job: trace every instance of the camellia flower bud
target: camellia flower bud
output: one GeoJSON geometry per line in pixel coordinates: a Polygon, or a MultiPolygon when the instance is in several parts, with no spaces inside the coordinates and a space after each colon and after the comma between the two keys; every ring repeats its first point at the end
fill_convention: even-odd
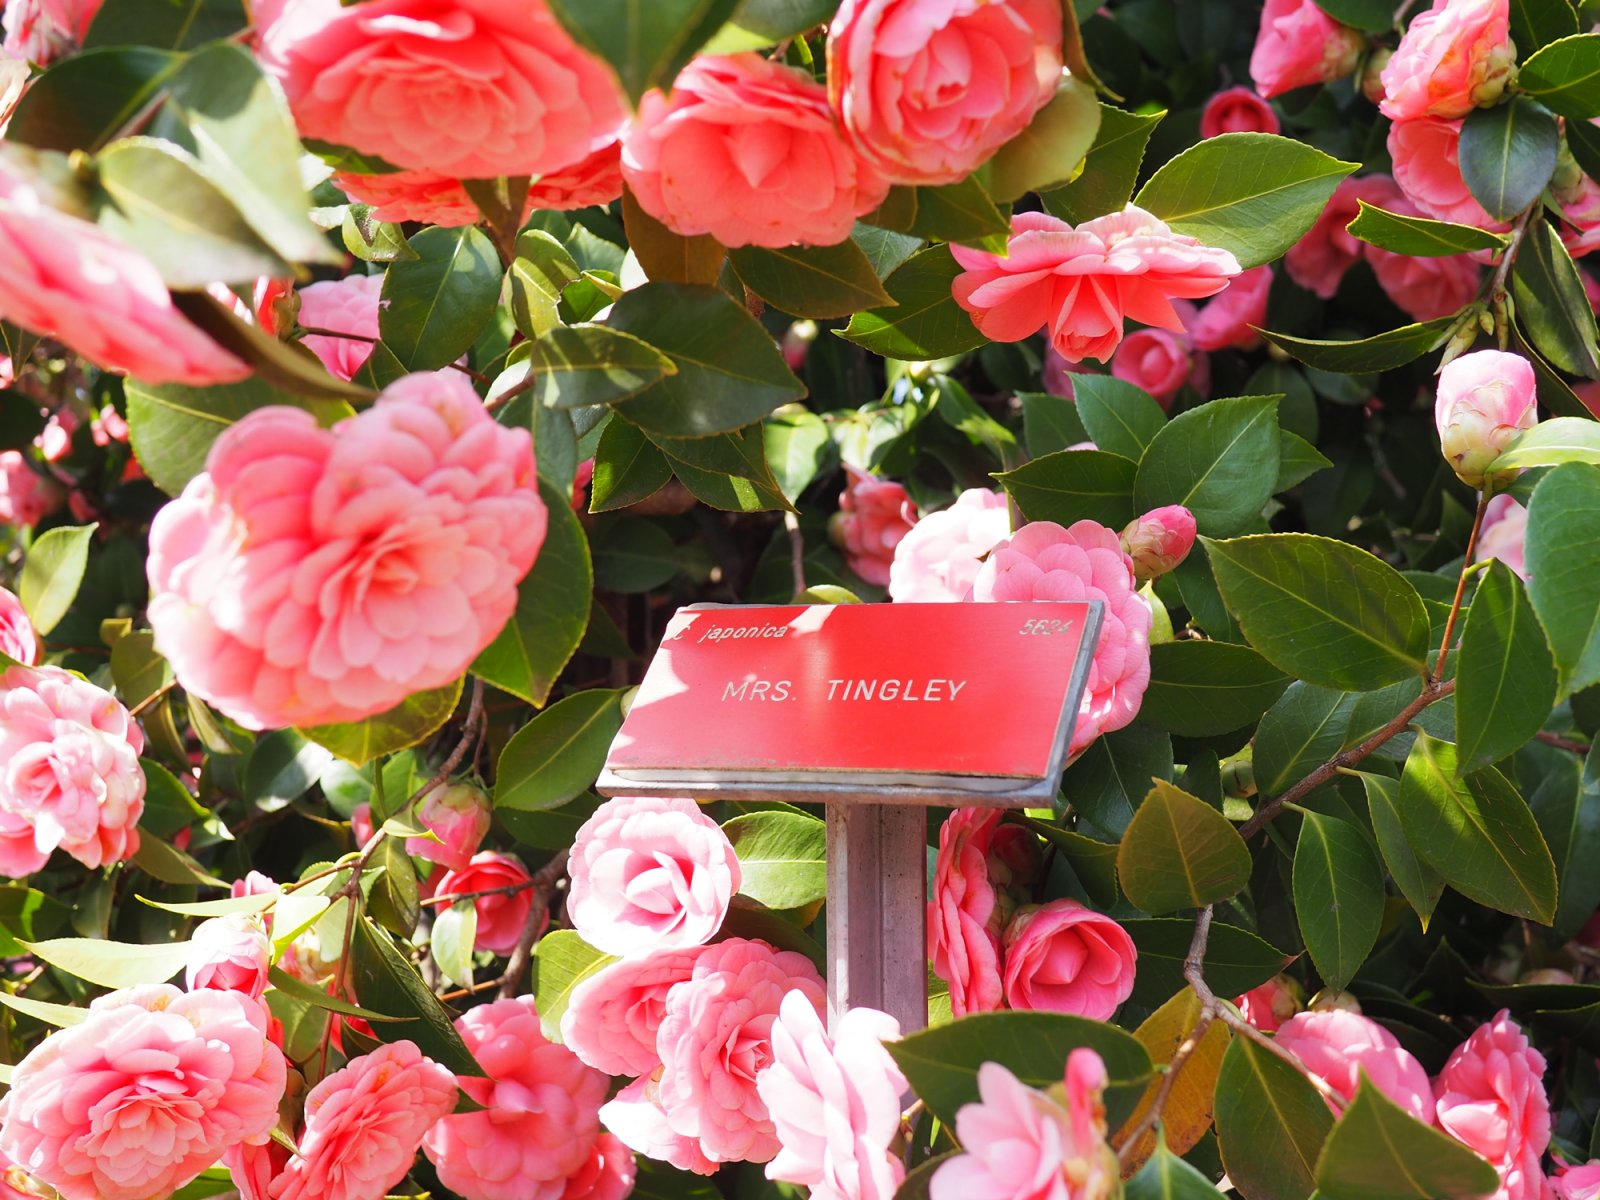
{"type": "Polygon", "coordinates": [[[186,987],[191,991],[205,988],[238,992],[259,1000],[266,986],[272,946],[261,921],[253,916],[236,914],[206,920],[196,928],[185,973],[186,987]]]}
{"type": "Polygon", "coordinates": [[[1150,511],[1132,522],[1121,531],[1120,538],[1124,550],[1133,561],[1136,578],[1143,583],[1169,572],[1182,562],[1193,546],[1197,531],[1196,520],[1190,510],[1180,505],[1170,505],[1150,511]]]}
{"type": "Polygon", "coordinates": [[[464,870],[488,833],[491,822],[489,797],[479,788],[467,783],[456,783],[433,791],[422,801],[417,814],[420,821],[437,837],[438,841],[425,837],[411,837],[406,840],[406,853],[438,863],[452,870],[464,870]]]}
{"type": "Polygon", "coordinates": [[[1488,468],[1518,435],[1537,424],[1535,375],[1529,361],[1517,355],[1494,350],[1483,350],[1456,358],[1440,372],[1434,413],[1444,455],[1460,479],[1476,489],[1505,482],[1506,472],[1490,478],[1488,468]]]}

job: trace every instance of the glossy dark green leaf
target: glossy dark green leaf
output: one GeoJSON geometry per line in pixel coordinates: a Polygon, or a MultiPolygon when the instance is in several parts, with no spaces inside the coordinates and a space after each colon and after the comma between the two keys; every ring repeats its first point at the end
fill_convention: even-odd
{"type": "Polygon", "coordinates": [[[243,764],[242,783],[245,797],[255,803],[275,807],[290,803],[309,791],[333,762],[335,757],[329,750],[307,740],[293,730],[279,730],[259,737],[243,764]]]}
{"type": "Polygon", "coordinates": [[[1155,1151],[1136,1174],[1127,1181],[1123,1193],[1125,1200],[1214,1200],[1219,1195],[1217,1187],[1203,1174],[1169,1149],[1162,1137],[1155,1151]]]}
{"type": "Polygon", "coordinates": [[[1329,1135],[1316,1164],[1315,1179],[1321,1194],[1331,1200],[1433,1200],[1437,1197],[1485,1196],[1499,1187],[1499,1176],[1490,1164],[1458,1140],[1414,1118],[1380,1091],[1363,1071],[1357,1092],[1329,1135]]]}
{"type": "Polygon", "coordinates": [[[536,715],[507,742],[499,757],[493,801],[497,810],[536,811],[560,807],[588,790],[595,782],[622,721],[622,690],[590,689],[571,694],[536,715]]]}
{"type": "Polygon", "coordinates": [[[1098,449],[1138,462],[1151,442],[1167,423],[1166,415],[1157,402],[1141,389],[1130,383],[1109,375],[1080,374],[1073,377],[1073,398],[1083,427],[1098,449]]]}
{"type": "Polygon", "coordinates": [[[576,41],[608,63],[616,73],[630,99],[636,103],[650,88],[668,89],[677,74],[735,11],[738,0],[552,0],[551,11],[576,41]]]}
{"type": "Polygon", "coordinates": [[[951,291],[952,281],[963,271],[946,246],[938,245],[919,251],[889,276],[884,285],[896,306],[856,313],[839,336],[876,354],[903,360],[922,361],[946,357],[976,349],[987,341],[974,325],[970,316],[956,302],[951,291]]]}
{"type": "Polygon", "coordinates": [[[1317,472],[1332,467],[1332,462],[1309,442],[1295,434],[1280,428],[1278,432],[1279,454],[1278,469],[1273,488],[1274,493],[1280,493],[1296,486],[1317,472]]]}
{"type": "Polygon", "coordinates": [[[1544,46],[1521,63],[1516,79],[1517,86],[1555,112],[1575,121],[1585,121],[1600,116],[1600,34],[1586,33],[1562,38],[1544,46]]]}
{"type": "Polygon", "coordinates": [[[605,427],[597,447],[590,502],[590,512],[604,512],[626,507],[648,497],[665,485],[672,478],[672,469],[668,459],[640,429],[624,420],[614,418],[605,427]]]}
{"type": "Polygon", "coordinates": [[[1180,736],[1211,736],[1254,724],[1290,685],[1288,677],[1248,647],[1224,642],[1184,639],[1151,646],[1151,676],[1140,710],[1141,719],[1180,736]]]}
{"type": "Polygon", "coordinates": [[[991,195],[1000,201],[1014,201],[1030,192],[1066,184],[1096,141],[1102,109],[1090,84],[1069,75],[1062,81],[1053,100],[1035,115],[1029,126],[1002,147],[981,172],[991,195]]]}
{"type": "Polygon", "coordinates": [[[175,50],[195,50],[209,43],[240,33],[250,24],[241,0],[107,0],[95,14],[83,39],[84,49],[133,45],[175,50]]]}
{"type": "Polygon", "coordinates": [[[299,728],[300,735],[358,767],[384,755],[391,754],[422,742],[440,729],[457,707],[463,688],[462,680],[457,680],[454,684],[413,694],[392,708],[358,722],[299,728]]]}
{"type": "Polygon", "coordinates": [[[1586,175],[1593,179],[1600,175],[1600,128],[1589,122],[1575,121],[1567,123],[1564,132],[1569,150],[1586,175]]]}
{"type": "Polygon", "coordinates": [[[1474,109],[1461,124],[1459,159],[1462,176],[1474,198],[1497,220],[1510,221],[1541,194],[1555,169],[1560,137],[1556,120],[1546,108],[1522,95],[1498,107],[1474,109]]]}
{"type": "Polygon", "coordinates": [[[1497,250],[1506,244],[1505,236],[1475,227],[1390,212],[1359,200],[1359,214],[1347,227],[1349,233],[1362,241],[1399,254],[1417,257],[1440,257],[1475,251],[1497,250]]]}
{"type": "Polygon", "coordinates": [[[1600,858],[1600,754],[1591,749],[1581,766],[1574,757],[1555,755],[1527,800],[1550,849],[1558,874],[1559,896],[1553,929],[1558,938],[1571,939],[1600,906],[1600,873],[1593,866],[1600,858]]]}
{"type": "Polygon", "coordinates": [[[828,20],[838,8],[839,0],[741,0],[731,19],[706,47],[705,53],[727,54],[749,49],[758,49],[806,31],[828,20]]]}
{"type": "Polygon", "coordinates": [[[480,1076],[484,1074],[454,1027],[449,1015],[390,936],[367,918],[356,920],[351,949],[351,981],[361,1005],[388,1016],[408,1019],[372,1023],[373,1033],[383,1042],[410,1040],[426,1055],[458,1075],[480,1076]]]}
{"type": "Polygon", "coordinates": [[[739,431],[703,438],[670,438],[652,434],[651,440],[665,453],[675,474],[696,497],[713,507],[729,511],[746,512],[788,510],[791,506],[773,473],[767,458],[763,433],[758,424],[739,431]]]}
{"type": "Polygon", "coordinates": [[[503,273],[499,258],[488,236],[472,225],[458,228],[429,227],[412,236],[409,242],[418,259],[394,262],[387,270],[382,287],[379,326],[381,339],[405,367],[415,371],[439,369],[456,360],[473,345],[493,315],[500,296],[503,273]]]}
{"type": "Polygon", "coordinates": [[[1400,815],[1400,782],[1385,776],[1362,772],[1360,778],[1367,796],[1375,836],[1384,862],[1401,893],[1413,907],[1425,931],[1444,887],[1444,881],[1435,870],[1419,857],[1407,839],[1400,815]]]}
{"type": "Polygon", "coordinates": [[[511,311],[518,330],[530,338],[539,338],[561,325],[559,305],[566,288],[582,276],[582,270],[566,246],[545,230],[527,229],[518,235],[515,245],[515,254],[509,273],[511,311]]]}
{"type": "Polygon", "coordinates": [[[1043,192],[1040,197],[1046,211],[1073,224],[1121,210],[1132,196],[1148,141],[1165,113],[1136,114],[1101,102],[1100,121],[1095,141],[1087,155],[1083,173],[1069,184],[1043,192]]]}
{"type": "Polygon", "coordinates": [[[147,46],[117,46],[89,50],[63,59],[33,82],[17,103],[6,131],[7,140],[47,150],[96,152],[116,137],[129,133],[134,122],[161,93],[183,59],[167,51],[147,46]]]}
{"type": "Polygon", "coordinates": [[[404,842],[396,837],[389,837],[380,843],[369,862],[370,875],[366,895],[366,913],[380,925],[400,937],[410,937],[415,931],[421,910],[419,884],[415,867],[405,848],[404,842]]]}
{"type": "Polygon", "coordinates": [[[752,246],[733,249],[728,258],[744,285],[774,307],[795,316],[817,319],[843,318],[859,311],[893,305],[893,300],[884,289],[870,259],[853,239],[828,247],[799,246],[775,249],[752,246]]]}
{"type": "Polygon", "coordinates": [[[680,551],[670,535],[657,523],[639,521],[625,521],[611,524],[598,531],[593,544],[595,583],[601,590],[623,594],[640,594],[662,587],[679,573],[682,563],[680,551]]]}
{"type": "Polygon", "coordinates": [[[830,437],[827,424],[821,416],[797,408],[781,411],[765,421],[762,426],[762,440],[767,463],[783,494],[793,504],[826,463],[830,437]]]}
{"type": "Polygon", "coordinates": [[[1117,530],[1135,517],[1133,492],[1137,467],[1133,461],[1118,455],[1095,450],[1065,450],[1033,460],[1014,470],[995,476],[1029,520],[1049,520],[1066,526],[1078,520],[1094,520],[1117,530]]]}
{"type": "Polygon", "coordinates": [[[1174,768],[1173,749],[1169,735],[1136,723],[1132,726],[1100,737],[1069,768],[1063,779],[1063,788],[1078,816],[1079,826],[1110,841],[1118,840],[1155,779],[1172,780],[1174,768]]]}
{"type": "Polygon", "coordinates": [[[707,235],[688,237],[675,233],[642,209],[630,191],[624,191],[622,209],[628,244],[650,281],[714,286],[726,259],[726,251],[715,239],[707,235]]]}
{"type": "Polygon", "coordinates": [[[1243,532],[1259,517],[1277,482],[1276,460],[1279,441],[1276,397],[1239,397],[1212,401],[1179,415],[1157,432],[1140,460],[1134,491],[1135,510],[1141,512],[1176,503],[1190,509],[1201,533],[1218,538],[1243,532]]]}
{"type": "Polygon", "coordinates": [[[1468,772],[1501,760],[1533,737],[1542,727],[1555,700],[1558,680],[1550,649],[1520,580],[1502,563],[1493,559],[1480,579],[1465,622],[1457,664],[1456,722],[1459,771],[1468,772]]]}
{"type": "Polygon", "coordinates": [[[1261,795],[1276,796],[1342,749],[1355,699],[1351,694],[1294,681],[1262,718],[1253,740],[1254,780],[1261,795]]]}
{"type": "MultiPolygon", "coordinates": [[[[1146,1008],[1155,1008],[1185,986],[1182,969],[1194,935],[1194,921],[1186,917],[1128,919],[1120,922],[1135,942],[1140,957],[1131,1002],[1146,1008]]],[[[1260,985],[1282,971],[1291,958],[1255,934],[1236,926],[1213,922],[1205,963],[1205,979],[1218,994],[1233,997],[1260,985]]]]}
{"type": "Polygon", "coordinates": [[[1383,34],[1391,31],[1395,25],[1394,12],[1386,0],[1318,0],[1317,6],[1342,23],[1372,33],[1383,34]]]}
{"type": "Polygon", "coordinates": [[[908,232],[924,238],[971,245],[1002,253],[1010,229],[1009,221],[997,206],[978,176],[974,175],[960,182],[936,187],[918,186],[916,211],[908,232]]]}
{"type": "Polygon", "coordinates": [[[1327,987],[1342,990],[1371,953],[1381,927],[1384,904],[1383,874],[1374,850],[1360,829],[1350,822],[1307,810],[1303,815],[1293,863],[1293,892],[1297,919],[1308,953],[1327,987]]]}
{"type": "Polygon", "coordinates": [[[1441,346],[1456,322],[1454,314],[1431,321],[1409,325],[1364,339],[1341,341],[1307,339],[1267,330],[1262,333],[1268,341],[1311,367],[1334,373],[1380,372],[1405,365],[1441,346]]]}
{"type": "Polygon", "coordinates": [[[1222,1161],[1234,1186],[1246,1200],[1308,1200],[1316,1188],[1314,1169],[1334,1121],[1325,1102],[1312,1086],[1291,1064],[1249,1039],[1236,1036],[1225,1053],[1216,1091],[1215,1120],[1222,1161]]]}
{"type": "Polygon", "coordinates": [[[1167,783],[1157,781],[1125,830],[1117,853],[1118,882],[1130,901],[1145,912],[1157,914],[1209,905],[1233,897],[1248,884],[1251,868],[1249,851],[1231,823],[1209,804],[1167,783]]]}
{"type": "Polygon", "coordinates": [[[1578,16],[1569,0],[1510,0],[1509,8],[1511,37],[1521,57],[1525,57],[1535,50],[1557,40],[1575,35],[1579,32],[1578,16]]]}
{"type": "Polygon", "coordinates": [[[582,324],[570,327],[556,325],[530,344],[529,365],[535,377],[534,395],[540,405],[557,408],[570,408],[612,403],[632,397],[679,369],[669,357],[637,338],[602,325],[582,324]]]}
{"type": "Polygon", "coordinates": [[[1592,534],[1600,524],[1600,470],[1576,463],[1557,467],[1539,481],[1530,503],[1526,540],[1528,592],[1560,671],[1562,697],[1600,681],[1600,542],[1592,534]]]}
{"type": "Polygon", "coordinates": [[[1512,270],[1512,289],[1518,325],[1547,360],[1567,373],[1600,378],[1600,357],[1594,313],[1587,300],[1582,279],[1554,226],[1544,221],[1534,221],[1528,229],[1512,270]]]}
{"type": "Polygon", "coordinates": [[[1022,393],[1018,395],[1023,411],[1024,444],[1030,456],[1036,458],[1062,450],[1089,439],[1074,401],[1046,393],[1022,393]]]}

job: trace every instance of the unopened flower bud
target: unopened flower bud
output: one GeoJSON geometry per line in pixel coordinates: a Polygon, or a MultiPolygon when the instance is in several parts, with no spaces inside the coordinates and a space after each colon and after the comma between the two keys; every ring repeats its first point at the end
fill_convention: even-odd
{"type": "Polygon", "coordinates": [[[1196,520],[1191,511],[1180,505],[1170,505],[1150,511],[1129,524],[1120,534],[1123,549],[1132,559],[1136,578],[1141,582],[1146,582],[1170,571],[1180,564],[1193,546],[1197,531],[1196,520]]]}
{"type": "Polygon", "coordinates": [[[1380,48],[1371,55],[1364,69],[1360,83],[1362,93],[1374,105],[1382,104],[1385,94],[1381,74],[1393,56],[1393,51],[1386,48],[1380,48]]]}
{"type": "Polygon", "coordinates": [[[1487,473],[1492,464],[1519,435],[1537,423],[1535,374],[1527,358],[1491,349],[1460,356],[1445,366],[1439,377],[1435,414],[1443,454],[1461,480],[1474,488],[1492,487],[1513,478],[1516,472],[1487,473]]]}
{"type": "Polygon", "coordinates": [[[1324,988],[1312,997],[1307,1006],[1309,1010],[1318,1012],[1333,1011],[1344,1011],[1360,1014],[1362,1010],[1359,1000],[1349,992],[1324,988]]]}
{"type": "Polygon", "coordinates": [[[468,783],[456,783],[430,791],[417,810],[417,818],[439,841],[424,837],[409,837],[406,843],[407,853],[442,865],[453,870],[464,870],[487,834],[491,823],[490,798],[480,789],[468,783]]]}
{"type": "Polygon", "coordinates": [[[206,989],[234,991],[259,999],[265,989],[271,955],[271,943],[261,922],[253,916],[232,915],[208,919],[196,927],[191,943],[191,950],[185,973],[186,988],[191,991],[206,989]]]}

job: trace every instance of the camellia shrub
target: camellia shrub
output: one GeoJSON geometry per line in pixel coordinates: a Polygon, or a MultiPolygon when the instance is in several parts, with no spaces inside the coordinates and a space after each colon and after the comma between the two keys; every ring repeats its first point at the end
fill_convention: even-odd
{"type": "Polygon", "coordinates": [[[1580,0],[538,0],[4,0],[0,119],[0,1195],[36,1200],[383,1200],[771,1200],[1193,1200],[1223,1192],[1251,1200],[1595,1200],[1600,1168],[1600,364],[1589,253],[1600,246],[1600,4],[1580,0]],[[863,1007],[826,1018],[826,829],[821,806],[599,797],[595,780],[667,619],[683,603],[999,603],[1096,600],[1105,614],[1054,807],[929,811],[928,1026],[863,1007]]]}

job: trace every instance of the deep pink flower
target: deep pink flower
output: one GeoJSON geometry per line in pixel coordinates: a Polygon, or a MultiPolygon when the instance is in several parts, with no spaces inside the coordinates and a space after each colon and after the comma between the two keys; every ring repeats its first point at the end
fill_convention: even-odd
{"type": "Polygon", "coordinates": [[[325,431],[303,410],[278,407],[257,410],[226,430],[213,446],[203,472],[153,521],[148,569],[153,593],[148,612],[157,642],[184,686],[251,729],[355,721],[390,708],[412,693],[452,683],[496,636],[516,607],[516,589],[542,545],[547,515],[535,489],[534,459],[528,430],[503,427],[487,413],[464,376],[451,370],[407,376],[384,389],[375,406],[325,431]]]}
{"type": "Polygon", "coordinates": [[[1196,320],[1189,325],[1188,334],[1195,348],[1210,352],[1227,348],[1252,349],[1260,344],[1261,339],[1257,329],[1265,324],[1268,298],[1273,279],[1271,266],[1261,266],[1242,273],[1201,309],[1196,320]]]}
{"type": "Polygon", "coordinates": [[[757,1078],[757,1092],[773,1118],[781,1150],[766,1166],[766,1177],[807,1186],[811,1200],[891,1200],[905,1173],[901,1159],[889,1153],[889,1146],[900,1127],[901,1096],[909,1085],[883,1045],[900,1037],[897,1020],[871,1008],[850,1008],[827,1031],[816,1008],[802,992],[794,991],[783,997],[778,1020],[771,1028],[772,1062],[757,1078]]]}
{"type": "Polygon", "coordinates": [[[1071,899],[1057,899],[1041,907],[1023,908],[1012,918],[1003,935],[1004,985],[1007,1004],[1010,1008],[1055,1011],[1106,1021],[1131,993],[1135,979],[1137,952],[1130,936],[1116,921],[1071,899]]]}
{"type": "Polygon", "coordinates": [[[185,972],[185,983],[188,990],[213,989],[237,992],[258,1000],[265,990],[272,952],[271,942],[260,919],[246,914],[212,918],[200,923],[192,934],[190,956],[185,972]]]}
{"type": "Polygon", "coordinates": [[[23,665],[31,665],[37,659],[39,648],[38,637],[19,598],[8,590],[0,587],[0,653],[23,665]]]}
{"type": "Polygon", "coordinates": [[[620,1139],[603,1131],[596,1140],[587,1160],[567,1181],[560,1200],[624,1200],[634,1189],[637,1168],[634,1155],[620,1139]]]}
{"type": "Polygon", "coordinates": [[[424,1136],[423,1147],[444,1185],[467,1200],[561,1200],[569,1178],[587,1167],[600,1132],[598,1113],[609,1086],[607,1077],[581,1063],[569,1049],[545,1040],[532,996],[477,1006],[456,1020],[456,1026],[488,1078],[460,1077],[460,1085],[485,1111],[445,1116],[424,1136]]]}
{"type": "Polygon", "coordinates": [[[534,890],[528,886],[531,878],[521,861],[513,855],[494,851],[480,851],[470,859],[466,868],[446,871],[439,880],[436,894],[442,896],[490,891],[494,889],[516,887],[520,890],[505,893],[477,896],[473,901],[477,916],[475,949],[509,955],[516,947],[527,924],[534,900],[534,890]]]}
{"type": "Polygon", "coordinates": [[[569,859],[571,886],[567,908],[574,927],[587,942],[608,954],[627,955],[651,950],[702,945],[716,933],[742,880],[737,857],[726,835],[691,799],[620,797],[605,802],[578,831],[569,859]]]}
{"type": "Polygon", "coordinates": [[[1125,727],[1137,714],[1149,679],[1151,610],[1137,592],[1133,564],[1123,550],[1117,534],[1091,521],[1079,521],[1067,529],[1051,522],[1032,522],[995,548],[976,577],[971,598],[978,601],[1049,600],[1104,600],[1103,622],[1069,751],[1075,756],[1101,734],[1125,727]]]}
{"type": "Polygon", "coordinates": [[[299,308],[298,323],[305,328],[330,330],[338,333],[359,335],[353,339],[308,333],[302,340],[304,345],[316,355],[333,375],[344,380],[351,380],[371,356],[374,341],[379,335],[379,314],[383,275],[353,274],[342,279],[317,282],[298,289],[299,308]]]}
{"type": "Polygon", "coordinates": [[[65,496],[62,487],[35,468],[19,450],[0,451],[0,523],[22,526],[36,525],[59,508],[65,496]]]}
{"type": "Polygon", "coordinates": [[[1299,988],[1284,976],[1278,976],[1234,999],[1234,1003],[1246,1021],[1261,1032],[1276,1033],[1286,1021],[1300,1010],[1299,988]]]}
{"type": "Polygon", "coordinates": [[[1556,1174],[1550,1177],[1548,1182],[1556,1200],[1600,1200],[1600,1160],[1592,1160],[1587,1163],[1575,1166],[1562,1165],[1556,1174]]]}
{"type": "Polygon", "coordinates": [[[465,869],[488,833],[492,820],[490,799],[482,789],[469,783],[457,782],[433,789],[423,800],[416,811],[417,820],[439,840],[427,837],[409,837],[406,841],[407,853],[442,865],[453,870],[465,869]]]}
{"type": "Polygon", "coordinates": [[[658,1098],[660,1078],[664,1068],[658,1066],[653,1074],[636,1080],[624,1088],[601,1108],[600,1117],[604,1124],[624,1145],[649,1158],[665,1162],[681,1170],[707,1176],[715,1174],[721,1164],[702,1153],[698,1139],[680,1134],[672,1128],[658,1098]]]}
{"type": "Polygon", "coordinates": [[[1573,258],[1583,257],[1600,247],[1600,185],[1579,170],[1573,180],[1562,186],[1552,184],[1551,193],[1559,204],[1563,221],[1560,227],[1562,241],[1573,258]]]}
{"type": "Polygon", "coordinates": [[[1256,41],[1249,64],[1249,72],[1261,97],[1270,98],[1296,88],[1335,80],[1353,71],[1366,42],[1359,32],[1329,17],[1313,0],[1266,0],[1256,41]]]}
{"type": "Polygon", "coordinates": [[[1180,334],[1184,327],[1171,301],[1211,296],[1241,271],[1233,254],[1177,233],[1151,215],[1131,205],[1123,211],[1087,221],[1076,228],[1047,214],[1033,212],[1014,215],[1006,257],[953,244],[950,251],[965,271],[953,281],[953,294],[984,336],[995,341],[1019,341],[1048,326],[1051,345],[1069,362],[1091,357],[1106,362],[1121,340],[1127,318],[1180,334]]]}
{"type": "Polygon", "coordinates": [[[1196,521],[1191,511],[1181,505],[1168,505],[1146,513],[1129,524],[1119,535],[1122,548],[1132,561],[1136,579],[1142,583],[1171,571],[1185,559],[1193,546],[1197,535],[1196,521]]]}
{"type": "Polygon", "coordinates": [[[855,149],[891,182],[907,184],[944,184],[959,182],[1027,127],[1036,113],[1053,98],[1062,74],[1060,7],[1051,0],[845,0],[829,25],[827,68],[830,101],[855,149]]]}
{"type": "Polygon", "coordinates": [[[1200,133],[1202,138],[1210,138],[1225,133],[1249,132],[1271,134],[1280,133],[1280,122],[1272,106],[1251,88],[1238,86],[1217,93],[1208,100],[1201,113],[1200,133]]]}
{"type": "Polygon", "coordinates": [[[1502,1009],[1491,1021],[1480,1026],[1450,1056],[1436,1081],[1434,1092],[1438,1124],[1452,1136],[1492,1163],[1502,1183],[1489,1200],[1540,1200],[1546,1184],[1539,1164],[1551,1137],[1551,1112],[1542,1079],[1546,1065],[1544,1057],[1532,1048],[1519,1026],[1502,1009]]]}
{"type": "Polygon", "coordinates": [[[1517,437],[1537,424],[1536,383],[1532,365],[1522,356],[1495,350],[1483,350],[1456,357],[1439,372],[1434,416],[1443,454],[1460,479],[1472,487],[1484,487],[1489,466],[1517,437]]]}
{"type": "Polygon", "coordinates": [[[561,1023],[561,1039],[583,1062],[609,1075],[648,1076],[660,1062],[656,1042],[670,988],[690,978],[703,947],[663,948],[615,962],[583,980],[573,989],[561,1023]]]}
{"type": "Polygon", "coordinates": [[[1362,255],[1367,245],[1348,233],[1346,227],[1358,214],[1360,200],[1376,207],[1391,210],[1403,193],[1388,175],[1370,175],[1342,180],[1313,226],[1284,256],[1284,266],[1293,281],[1325,299],[1333,297],[1344,275],[1362,255]]]}
{"type": "Polygon", "coordinates": [[[260,1002],[236,993],[207,990],[186,994],[168,985],[150,985],[111,993],[91,1002],[86,1021],[47,1036],[14,1070],[10,1091],[0,1103],[0,1153],[71,1200],[147,1200],[181,1188],[241,1142],[263,1142],[276,1122],[286,1080],[286,1060],[267,1038],[268,1012],[260,1002]]]}
{"type": "Polygon", "coordinates": [[[1493,231],[1506,231],[1510,224],[1493,219],[1472,195],[1462,176],[1459,159],[1461,121],[1429,118],[1396,122],[1391,126],[1387,143],[1393,164],[1394,179],[1406,196],[1425,215],[1440,220],[1476,226],[1493,231]]]}
{"type": "Polygon", "coordinates": [[[916,507],[901,484],[890,480],[882,480],[847,465],[847,485],[839,498],[840,510],[830,521],[830,535],[843,550],[851,570],[868,583],[881,587],[890,584],[892,567],[899,544],[914,527],[918,517],[916,507]]]}
{"type": "Polygon", "coordinates": [[[962,491],[948,508],[922,515],[896,544],[889,572],[888,588],[891,599],[901,603],[962,601],[970,589],[985,555],[1010,533],[1009,505],[1003,492],[973,487],[962,491]]]}
{"type": "Polygon", "coordinates": [[[1380,76],[1384,94],[1380,107],[1383,114],[1396,121],[1430,117],[1450,119],[1465,118],[1476,106],[1492,104],[1501,96],[1514,68],[1515,51],[1509,36],[1509,0],[1435,0],[1431,9],[1412,20],[1380,76]]]}
{"type": "Polygon", "coordinates": [[[997,885],[998,864],[993,847],[1002,827],[1003,812],[995,809],[966,808],[954,810],[942,825],[927,918],[927,956],[935,973],[947,982],[955,1017],[1002,1007],[1000,936],[1014,905],[997,885]]]}
{"type": "Polygon", "coordinates": [[[1388,1030],[1359,1013],[1337,1009],[1301,1012],[1283,1023],[1275,1035],[1279,1044],[1294,1053],[1310,1073],[1347,1101],[1354,1098],[1362,1070],[1385,1096],[1417,1119],[1431,1124],[1432,1091],[1425,1070],[1388,1030]]]}
{"type": "Polygon", "coordinates": [[[1526,567],[1525,548],[1528,511],[1508,493],[1500,493],[1489,500],[1473,559],[1474,563],[1496,558],[1525,581],[1528,577],[1526,567]]]}
{"type": "Polygon", "coordinates": [[[1169,409],[1173,399],[1194,372],[1196,362],[1188,339],[1162,329],[1146,328],[1127,334],[1111,358],[1111,374],[1149,393],[1165,409],[1169,409]]]}
{"type": "Polygon", "coordinates": [[[726,246],[834,245],[848,237],[856,218],[881,205],[890,185],[854,153],[834,124],[825,89],[806,73],[751,53],[696,58],[676,79],[668,96],[656,90],[646,94],[623,138],[622,175],[644,211],[675,232],[687,236],[709,234],[726,246]]]}

